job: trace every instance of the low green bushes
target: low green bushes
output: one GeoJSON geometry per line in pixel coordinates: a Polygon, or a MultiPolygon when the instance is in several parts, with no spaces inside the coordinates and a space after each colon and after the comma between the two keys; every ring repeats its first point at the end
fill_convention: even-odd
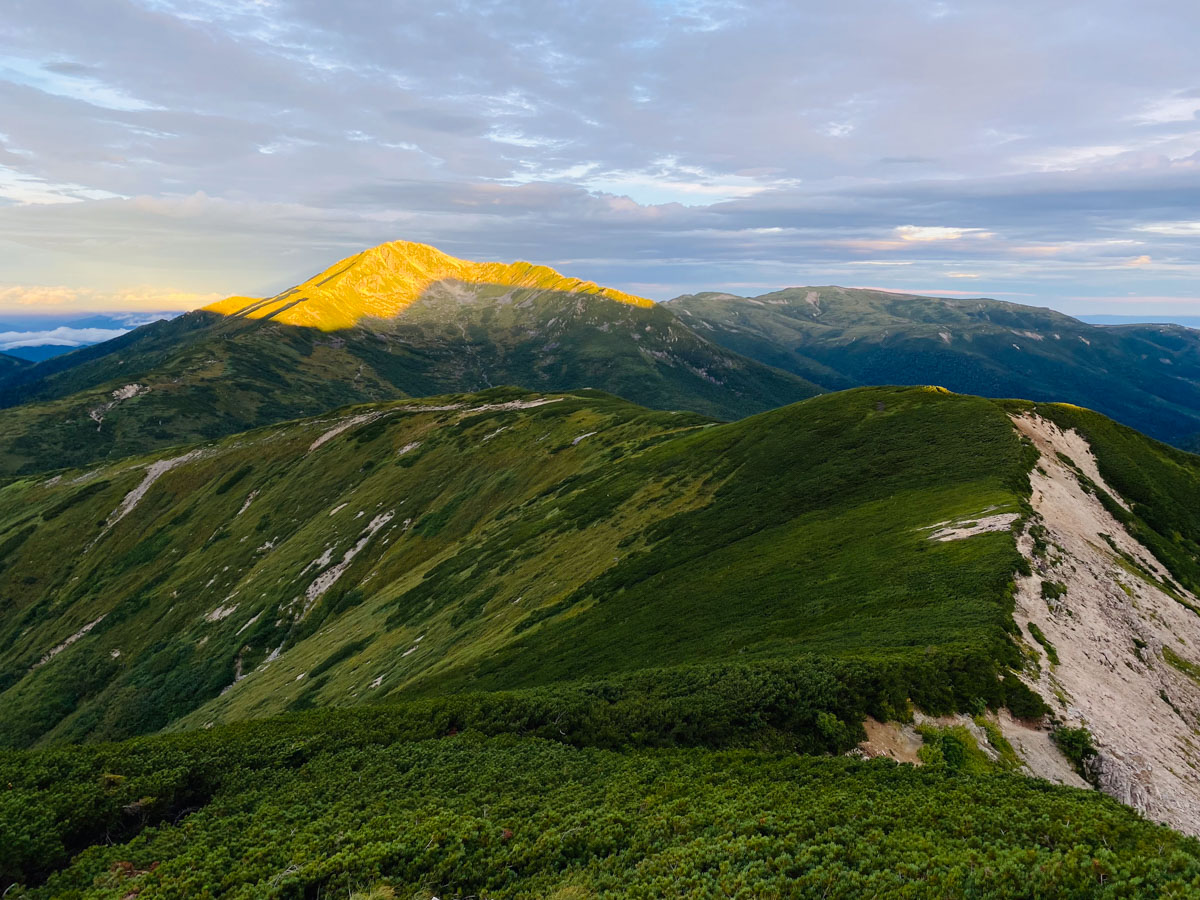
{"type": "Polygon", "coordinates": [[[53,817],[31,788],[87,806],[145,792],[146,821],[136,837],[118,829],[81,852],[40,886],[11,889],[9,898],[283,898],[368,896],[513,898],[740,897],[1190,897],[1200,890],[1200,844],[1144,820],[1105,796],[1005,775],[974,776],[893,764],[749,751],[579,749],[535,739],[467,734],[435,741],[364,744],[361,737],[382,724],[362,709],[342,719],[336,734],[313,717],[141,741],[69,755],[19,754],[0,757],[5,778],[18,779],[4,796],[5,866],[17,848],[65,857],[53,838],[53,817]],[[188,772],[220,781],[210,796],[189,794],[188,772]],[[128,775],[102,771],[120,763],[128,775]]]}

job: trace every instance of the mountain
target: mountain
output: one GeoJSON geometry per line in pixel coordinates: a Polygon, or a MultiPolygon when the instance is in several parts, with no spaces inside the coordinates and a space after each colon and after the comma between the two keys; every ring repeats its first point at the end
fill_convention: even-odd
{"type": "Polygon", "coordinates": [[[70,313],[59,311],[50,313],[18,312],[0,310],[0,352],[32,362],[39,362],[59,356],[81,347],[89,346],[121,336],[138,325],[172,317],[177,314],[168,312],[70,313]]]}
{"type": "Polygon", "coordinates": [[[722,418],[735,418],[813,395],[819,388],[797,377],[741,357],[699,336],[663,306],[528,264],[469,263],[422,245],[395,241],[350,257],[301,285],[268,299],[231,298],[207,309],[141,327],[122,337],[32,366],[0,384],[4,426],[0,441],[0,474],[77,465],[220,436],[349,404],[517,384],[533,390],[601,389],[654,408],[691,410],[722,418]]]}
{"type": "MultiPolygon", "coordinates": [[[[1018,329],[1024,345],[1070,344],[1069,318],[1041,337],[999,308],[968,307],[900,328],[883,294],[813,328],[844,355],[800,353],[781,338],[790,313],[728,327],[722,336],[812,377],[793,377],[707,340],[721,329],[695,312],[733,304],[709,295],[662,307],[528,265],[470,264],[415,245],[387,245],[346,260],[278,298],[238,298],[11,374],[1,447],[0,544],[0,893],[21,898],[175,896],[519,897],[728,896],[1197,896],[1200,888],[1200,474],[1200,459],[1077,405],[971,396],[935,387],[853,387],[739,418],[730,413],[843,384],[901,329],[899,360],[927,327],[971,367],[1045,377],[1041,364],[1021,370],[994,348],[1018,329]],[[561,381],[597,385],[693,409],[671,412],[561,381]]],[[[1102,357],[1127,359],[1150,339],[1140,332],[1102,357]]],[[[819,318],[836,305],[814,288],[802,301],[819,318]]],[[[912,320],[929,311],[912,298],[896,307],[912,320]]]]}
{"type": "Polygon", "coordinates": [[[1137,316],[1131,315],[1101,314],[1082,314],[1075,317],[1081,321],[1092,324],[1105,325],[1152,324],[1178,324],[1194,329],[1200,328],[1200,316],[1176,315],[1171,314],[1158,316],[1152,315],[1137,316]]]}
{"type": "Polygon", "coordinates": [[[1054,311],[993,300],[939,298],[835,287],[804,287],[750,297],[710,293],[679,297],[665,304],[700,333],[733,350],[835,390],[865,384],[939,384],[955,391],[993,397],[1023,397],[1041,401],[1066,401],[1094,409],[1154,437],[1179,446],[1192,446],[1200,432],[1200,332],[1177,325],[1093,326],[1054,311]]]}
{"type": "Polygon", "coordinates": [[[1200,774],[1184,765],[1200,706],[1200,460],[1075,406],[981,399],[929,388],[870,388],[831,394],[725,425],[688,413],[655,412],[594,391],[549,394],[511,389],[369,405],[86,470],[13,480],[0,490],[0,740],[14,748],[205,727],[306,709],[388,702],[395,726],[429,738],[453,730],[512,731],[587,745],[751,745],[925,759],[948,728],[986,760],[1076,786],[1097,785],[1156,819],[1200,833],[1200,774]]]}
{"type": "Polygon", "coordinates": [[[1200,834],[1200,784],[1193,741],[1200,708],[1200,460],[1079,407],[892,387],[835,392],[725,425],[692,413],[653,411],[596,391],[536,392],[508,389],[361,405],[203,443],[57,474],[16,478],[0,487],[0,736],[0,886],[15,897],[411,895],[581,898],[673,893],[821,896],[1190,896],[1200,889],[1200,843],[1146,820],[1200,834]]]}
{"type": "Polygon", "coordinates": [[[1005,414],[984,401],[924,404],[920,393],[879,392],[840,396],[721,427],[690,414],[654,413],[609,397],[498,392],[365,407],[52,479],[26,478],[5,488],[5,563],[1,714],[7,743],[138,734],[196,715],[195,723],[280,711],[295,703],[330,703],[364,687],[341,682],[355,667],[320,663],[344,644],[391,661],[366,697],[465,689],[508,689],[666,665],[794,655],[809,647],[837,648],[841,656],[888,646],[888,652],[973,656],[981,673],[972,693],[1002,699],[1004,689],[987,678],[1004,661],[1003,593],[1019,558],[1011,539],[932,545],[913,528],[986,506],[1017,509],[1022,452],[1005,414]],[[959,428],[944,465],[928,466],[923,431],[943,408],[973,423],[959,428]],[[903,580],[924,584],[921,620],[899,627],[890,597],[903,580]],[[788,565],[791,547],[809,545],[828,559],[820,568],[788,565]],[[980,443],[996,442],[988,465],[962,465],[982,452],[980,443]],[[833,600],[853,592],[855,617],[833,600]],[[275,653],[265,677],[248,675],[275,653]],[[312,676],[297,683],[293,660],[312,676]],[[958,590],[977,598],[963,608],[958,590]],[[883,442],[866,456],[855,448],[883,442]]]}
{"type": "Polygon", "coordinates": [[[0,383],[9,376],[28,367],[30,362],[15,355],[4,353],[0,353],[0,383]]]}
{"type": "Polygon", "coordinates": [[[209,311],[242,318],[272,320],[285,324],[317,328],[325,332],[346,330],[366,320],[393,319],[405,312],[438,285],[448,286],[452,298],[457,288],[459,298],[469,303],[491,294],[502,295],[501,305],[513,302],[512,290],[527,290],[599,297],[633,307],[652,308],[652,301],[562,275],[547,267],[525,263],[480,263],[454,258],[428,245],[399,241],[381,245],[342,260],[305,282],[268,299],[233,297],[207,307],[209,311]]]}
{"type": "Polygon", "coordinates": [[[39,344],[31,346],[16,348],[9,350],[6,355],[13,358],[17,358],[29,363],[39,362],[59,356],[73,349],[68,346],[52,344],[39,344]]]}

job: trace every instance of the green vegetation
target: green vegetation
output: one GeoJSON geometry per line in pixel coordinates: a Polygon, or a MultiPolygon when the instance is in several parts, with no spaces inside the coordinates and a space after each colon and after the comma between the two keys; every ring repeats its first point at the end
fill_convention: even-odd
{"type": "Polygon", "coordinates": [[[1078,773],[1087,780],[1091,781],[1093,777],[1087,768],[1087,761],[1098,755],[1090,731],[1085,727],[1058,727],[1052,733],[1052,738],[1060,750],[1075,767],[1078,773]]]}
{"type": "Polygon", "coordinates": [[[1095,326],[1047,309],[991,300],[919,297],[876,291],[824,286],[785,289],[748,300],[724,294],[702,294],[677,298],[666,305],[704,334],[736,352],[796,374],[833,391],[864,384],[939,384],[955,391],[992,397],[1018,397],[1049,401],[1067,401],[1095,409],[1145,433],[1180,446],[1194,447],[1200,428],[1200,335],[1187,327],[1163,325],[1095,326]]]}
{"type": "Polygon", "coordinates": [[[1198,684],[1200,684],[1200,666],[1179,656],[1169,647],[1163,646],[1162,651],[1163,659],[1174,668],[1186,675],[1198,684]]]}
{"type": "MultiPolygon", "coordinates": [[[[758,306],[709,295],[649,309],[586,295],[476,283],[429,290],[400,317],[331,333],[196,313],[5,376],[0,464],[0,890],[7,898],[510,897],[1186,897],[1200,894],[1200,844],[1147,822],[1106,797],[1019,778],[1023,765],[989,709],[1037,720],[1049,709],[1014,673],[1033,655],[1014,620],[1014,573],[1033,577],[1010,529],[942,541],[941,526],[1030,510],[1029,474],[1038,454],[1011,426],[1010,413],[1034,409],[1093,443],[1102,480],[1066,460],[1086,489],[1162,560],[1161,570],[1112,549],[1125,568],[1189,606],[1183,589],[1200,589],[1200,461],[1078,407],[964,396],[935,388],[858,388],[760,412],[825,388],[916,377],[985,392],[1089,399],[1174,441],[1200,429],[1194,338],[1168,330],[1095,329],[1047,312],[982,301],[927,301],[827,288],[781,292],[758,306]],[[920,727],[922,768],[846,758],[866,735],[865,719],[913,721],[913,713],[973,715],[920,727]]],[[[1085,778],[1097,752],[1088,729],[1057,727],[1053,740],[1085,778]]],[[[1163,647],[1165,662],[1200,682],[1200,666],[1163,647]]],[[[1059,652],[1033,622],[1027,630],[1056,666],[1059,652]]],[[[1053,607],[1068,588],[1043,580],[1040,593],[1053,607]]],[[[1035,555],[1059,554],[1034,522],[1035,555]]]]}
{"type": "Polygon", "coordinates": [[[8,897],[90,900],[129,897],[152,898],[360,896],[523,897],[785,896],[790,897],[1188,897],[1200,889],[1200,843],[1151,824],[1107,797],[1008,775],[970,776],[970,752],[957,770],[743,751],[581,749],[539,739],[466,735],[423,741],[401,740],[381,711],[323,712],[113,745],[0,755],[0,829],[8,838],[0,848],[0,884],[18,878],[8,897]]]}
{"type": "Polygon", "coordinates": [[[701,338],[665,307],[642,308],[592,295],[477,284],[448,292],[431,290],[396,319],[368,319],[349,329],[329,334],[268,319],[250,320],[201,311],[140,328],[118,339],[25,368],[0,380],[0,407],[7,407],[0,436],[0,476],[113,460],[165,447],[210,440],[260,426],[324,412],[345,405],[517,384],[535,391],[562,391],[591,385],[653,408],[690,410],[730,420],[818,394],[817,385],[743,357],[701,338]],[[112,393],[133,384],[149,389],[121,401],[112,393]]]}
{"type": "Polygon", "coordinates": [[[979,747],[974,737],[965,726],[939,727],[923,724],[916,729],[925,742],[918,754],[924,766],[934,771],[944,770],[972,775],[986,775],[1002,770],[979,747]]]}
{"type": "MultiPolygon", "coordinates": [[[[0,893],[27,898],[414,896],[460,897],[777,896],[1190,896],[1200,889],[1200,844],[1148,823],[1105,797],[1018,778],[1019,759],[985,712],[1006,705],[1017,717],[1040,718],[1047,707],[1012,672],[1023,664],[1013,612],[1013,573],[1029,570],[1009,530],[933,541],[937,524],[1027,509],[1031,452],[1007,419],[1017,405],[916,388],[852,389],[723,425],[693,414],[654,412],[591,390],[551,396],[502,387],[478,394],[368,405],[87,470],[0,483],[0,745],[0,893]],[[913,706],[931,714],[971,712],[977,726],[923,727],[922,769],[841,758],[864,737],[863,719],[908,719],[913,706]]],[[[1126,520],[1176,548],[1178,570],[1145,574],[1165,584],[1188,584],[1188,549],[1190,511],[1167,506],[1150,483],[1126,520]]],[[[1057,729],[1054,740],[1082,773],[1095,750],[1086,729],[1057,729]]],[[[1153,470],[1176,451],[1132,437],[1099,460],[1133,453],[1153,470]]],[[[1192,470],[1180,465],[1163,476],[1185,502],[1192,470]]],[[[1057,664],[1057,652],[1034,625],[1028,630],[1057,664]]]]}
{"type": "Polygon", "coordinates": [[[1055,601],[1061,598],[1067,594],[1067,586],[1060,582],[1052,582],[1043,580],[1041,584],[1040,592],[1043,599],[1049,602],[1055,601]]]}
{"type": "Polygon", "coordinates": [[[1043,647],[1051,664],[1055,666],[1060,663],[1056,648],[1054,646],[1045,635],[1037,624],[1033,622],[1028,622],[1028,631],[1035,641],[1043,647]]]}
{"type": "Polygon", "coordinates": [[[16,535],[0,579],[0,712],[6,724],[0,743],[16,747],[67,740],[108,739],[321,706],[599,681],[645,669],[804,660],[871,702],[834,710],[853,734],[868,708],[885,718],[911,701],[934,713],[972,708],[976,700],[1036,717],[1044,707],[1009,671],[1021,663],[1013,635],[1011,581],[1023,562],[1007,531],[947,542],[929,540],[929,526],[989,509],[1018,510],[1027,487],[1028,454],[1001,410],[988,401],[920,389],[870,389],[825,396],[725,426],[684,414],[650,412],[594,392],[549,397],[502,388],[485,394],[353,408],[336,417],[289,424],[211,444],[160,476],[123,518],[113,514],[145,478],[146,459],[52,481],[25,478],[0,489],[0,541],[16,535]]]}
{"type": "Polygon", "coordinates": [[[9,354],[0,352],[0,382],[6,379],[25,369],[32,364],[28,361],[23,359],[9,354]]]}
{"type": "Polygon", "coordinates": [[[984,715],[978,715],[974,717],[975,724],[981,727],[987,736],[988,742],[997,753],[1000,758],[996,764],[1002,771],[1015,772],[1021,770],[1024,765],[1012,745],[1003,735],[999,727],[984,715]]]}

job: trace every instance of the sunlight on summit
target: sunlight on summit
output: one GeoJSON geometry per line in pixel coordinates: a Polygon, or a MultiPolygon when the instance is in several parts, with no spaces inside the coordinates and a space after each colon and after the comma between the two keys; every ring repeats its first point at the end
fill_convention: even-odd
{"type": "Polygon", "coordinates": [[[653,301],[563,275],[550,268],[529,263],[473,262],[454,258],[428,245],[394,240],[342,260],[306,282],[270,298],[260,299],[234,296],[204,308],[208,311],[332,331],[349,328],[366,318],[391,318],[400,314],[434,284],[447,281],[595,295],[621,303],[643,307],[654,306],[653,301]]]}

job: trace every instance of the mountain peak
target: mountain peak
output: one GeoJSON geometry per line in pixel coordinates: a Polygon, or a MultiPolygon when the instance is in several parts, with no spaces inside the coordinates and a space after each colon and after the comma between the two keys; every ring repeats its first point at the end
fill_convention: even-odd
{"type": "Polygon", "coordinates": [[[653,301],[561,274],[551,268],[521,261],[510,263],[468,261],[455,258],[429,245],[405,241],[391,241],[347,257],[307,281],[270,298],[260,299],[232,297],[209,306],[205,309],[225,315],[272,320],[292,325],[314,327],[327,331],[349,328],[366,318],[391,318],[399,315],[436,283],[451,282],[597,295],[616,302],[645,307],[653,306],[653,301]]]}

